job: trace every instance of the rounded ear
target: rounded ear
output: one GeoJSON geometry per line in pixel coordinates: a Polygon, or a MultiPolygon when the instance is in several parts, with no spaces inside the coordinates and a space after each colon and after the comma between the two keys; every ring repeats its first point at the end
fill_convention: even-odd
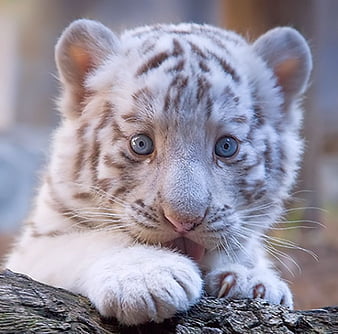
{"type": "Polygon", "coordinates": [[[118,40],[111,30],[100,23],[95,21],[85,19],[81,19],[75,21],[68,26],[62,34],[55,47],[55,57],[60,79],[65,88],[65,94],[64,99],[68,99],[68,104],[70,101],[72,105],[71,109],[77,109],[74,103],[79,106],[85,95],[85,80],[89,74],[103,64],[106,59],[117,52],[118,44],[118,40]]]}
{"type": "Polygon", "coordinates": [[[263,59],[272,70],[276,77],[278,85],[280,86],[284,95],[285,105],[288,106],[292,101],[292,99],[302,94],[307,87],[307,85],[312,68],[312,62],[311,53],[308,45],[302,35],[293,28],[285,27],[281,27],[270,30],[255,41],[253,45],[255,50],[263,59]]]}

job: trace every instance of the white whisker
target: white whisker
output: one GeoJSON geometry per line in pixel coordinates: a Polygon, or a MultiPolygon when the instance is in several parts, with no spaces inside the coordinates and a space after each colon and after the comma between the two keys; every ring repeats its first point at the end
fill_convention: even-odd
{"type": "MultiPolygon", "coordinates": [[[[276,249],[272,248],[274,247],[270,247],[266,246],[265,249],[267,252],[269,254],[285,267],[288,272],[294,277],[295,275],[294,273],[289,267],[280,257],[281,256],[280,252],[276,252],[276,249]]],[[[301,269],[299,265],[290,257],[292,261],[292,263],[293,261],[300,272],[301,272],[301,269]]],[[[284,256],[285,254],[281,252],[284,256]]],[[[288,259],[290,260],[289,257],[288,259]]]]}
{"type": "Polygon", "coordinates": [[[328,210],[327,210],[323,208],[310,206],[306,206],[302,207],[297,207],[286,209],[283,211],[287,213],[298,211],[312,210],[319,211],[326,214],[328,213],[328,210]]]}
{"type": "Polygon", "coordinates": [[[263,238],[270,243],[275,246],[290,249],[294,249],[299,250],[306,253],[312,257],[317,261],[318,261],[318,256],[312,251],[304,248],[298,245],[291,241],[279,238],[266,235],[263,235],[263,238]]]}

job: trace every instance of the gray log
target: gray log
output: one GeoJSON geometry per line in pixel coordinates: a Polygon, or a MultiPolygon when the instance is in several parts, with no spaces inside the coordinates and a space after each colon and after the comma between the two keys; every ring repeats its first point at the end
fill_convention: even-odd
{"type": "Polygon", "coordinates": [[[114,319],[108,320],[102,319],[86,298],[71,293],[62,289],[55,288],[32,280],[26,276],[6,271],[0,274],[0,333],[26,333],[90,333],[153,334],[168,334],[172,333],[187,334],[254,333],[338,333],[338,306],[306,311],[291,311],[280,306],[275,306],[259,300],[228,300],[205,297],[187,313],[179,315],[161,324],[148,324],[141,326],[128,328],[119,326],[114,319]]]}

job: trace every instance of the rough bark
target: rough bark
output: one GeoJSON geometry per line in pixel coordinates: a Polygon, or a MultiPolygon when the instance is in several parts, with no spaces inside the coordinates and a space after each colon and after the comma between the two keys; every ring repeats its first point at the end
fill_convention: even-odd
{"type": "Polygon", "coordinates": [[[87,333],[104,333],[143,334],[168,334],[172,333],[187,334],[254,333],[338,333],[338,306],[306,311],[291,311],[280,306],[273,306],[263,301],[253,300],[236,300],[230,301],[211,298],[204,298],[188,312],[166,321],[161,324],[149,324],[141,326],[128,328],[119,326],[116,321],[102,319],[87,299],[64,290],[45,285],[32,280],[26,276],[13,273],[7,270],[0,274],[0,333],[87,333]]]}

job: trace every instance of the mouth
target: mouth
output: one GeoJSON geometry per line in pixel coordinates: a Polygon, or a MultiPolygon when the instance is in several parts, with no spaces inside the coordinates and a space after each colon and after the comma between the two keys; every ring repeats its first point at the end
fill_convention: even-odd
{"type": "Polygon", "coordinates": [[[205,253],[205,247],[189,239],[184,237],[181,237],[164,243],[163,246],[172,250],[174,250],[178,251],[184,255],[188,256],[195,261],[200,261],[203,257],[205,253]]]}

